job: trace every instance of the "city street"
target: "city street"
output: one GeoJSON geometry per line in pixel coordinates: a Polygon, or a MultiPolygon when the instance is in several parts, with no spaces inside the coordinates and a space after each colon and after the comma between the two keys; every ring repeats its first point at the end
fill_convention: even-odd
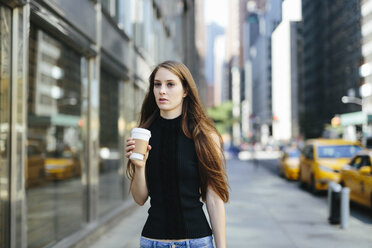
{"type": "MultiPolygon", "coordinates": [[[[327,201],[326,193],[316,197],[306,191],[299,188],[297,182],[291,182],[279,177],[277,171],[277,160],[260,160],[255,165],[250,161],[242,161],[231,159],[228,163],[228,172],[231,191],[230,203],[226,204],[227,222],[227,247],[252,247],[259,248],[284,247],[288,248],[295,247],[335,247],[340,248],[345,247],[372,247],[372,215],[369,210],[352,204],[348,229],[341,229],[339,225],[332,225],[328,224],[327,201]]],[[[145,221],[149,205],[145,203],[145,207],[138,207],[131,215],[124,218],[119,224],[99,238],[91,247],[96,248],[116,248],[121,247],[134,248],[138,246],[141,229],[145,221]]]]}

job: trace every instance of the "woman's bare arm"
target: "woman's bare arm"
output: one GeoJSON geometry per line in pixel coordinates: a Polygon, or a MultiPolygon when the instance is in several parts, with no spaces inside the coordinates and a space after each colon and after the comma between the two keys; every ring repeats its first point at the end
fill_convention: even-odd
{"type": "MultiPolygon", "coordinates": [[[[206,194],[206,205],[209,217],[211,224],[216,246],[216,248],[226,248],[226,221],[225,208],[224,203],[220,196],[209,186],[208,186],[206,194]]],[[[216,145],[221,151],[221,146],[218,135],[211,133],[211,135],[216,145]]],[[[223,157],[221,153],[221,159],[223,157]]]]}
{"type": "MultiPolygon", "coordinates": [[[[143,161],[131,160],[130,162],[134,164],[135,170],[134,177],[131,183],[130,190],[132,194],[134,201],[141,206],[147,201],[148,195],[148,191],[145,174],[145,167],[148,156],[149,150],[150,152],[152,146],[148,145],[144,160],[143,161]]],[[[129,138],[128,140],[127,138],[126,151],[126,157],[129,158],[135,146],[135,142],[133,139],[129,138]]]]}
{"type": "Polygon", "coordinates": [[[208,187],[206,194],[206,205],[209,217],[211,224],[214,237],[216,246],[216,248],[226,248],[226,225],[225,208],[223,200],[217,194],[211,187],[208,187]]]}

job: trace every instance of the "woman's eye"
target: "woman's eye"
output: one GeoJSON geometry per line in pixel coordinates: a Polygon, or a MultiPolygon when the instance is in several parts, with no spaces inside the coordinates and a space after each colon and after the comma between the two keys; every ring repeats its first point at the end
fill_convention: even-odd
{"type": "Polygon", "coordinates": [[[155,88],[156,87],[160,87],[161,85],[161,83],[154,83],[155,88]]]}
{"type": "Polygon", "coordinates": [[[168,83],[168,87],[170,87],[174,86],[174,83],[168,83]]]}

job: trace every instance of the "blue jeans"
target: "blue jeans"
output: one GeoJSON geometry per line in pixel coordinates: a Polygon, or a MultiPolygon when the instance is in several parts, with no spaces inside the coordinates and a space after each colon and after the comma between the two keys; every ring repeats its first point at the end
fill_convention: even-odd
{"type": "Polygon", "coordinates": [[[140,248],[214,248],[212,236],[208,236],[203,238],[191,239],[184,241],[171,242],[167,242],[157,241],[145,238],[146,237],[141,237],[140,242],[140,248]]]}

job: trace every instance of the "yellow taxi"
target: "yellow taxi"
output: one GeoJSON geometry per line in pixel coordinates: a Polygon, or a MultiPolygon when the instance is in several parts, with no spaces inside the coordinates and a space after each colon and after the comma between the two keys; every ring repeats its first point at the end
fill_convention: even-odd
{"type": "Polygon", "coordinates": [[[45,160],[45,175],[47,180],[65,180],[81,174],[81,165],[80,161],[77,156],[73,154],[70,150],[64,150],[62,153],[54,151],[47,154],[47,158],[45,160]]]}
{"type": "Polygon", "coordinates": [[[342,168],[341,173],[341,185],[350,188],[350,200],[357,203],[368,207],[372,207],[372,184],[371,165],[371,161],[372,153],[365,151],[363,151],[354,156],[347,165],[342,168]]]}
{"type": "Polygon", "coordinates": [[[39,184],[43,183],[44,179],[45,172],[44,171],[44,167],[45,159],[42,152],[37,145],[31,144],[27,144],[26,149],[27,153],[27,157],[25,167],[25,171],[26,187],[28,188],[39,185],[39,184]]]}
{"type": "Polygon", "coordinates": [[[298,180],[299,167],[299,163],[300,151],[296,148],[288,148],[286,149],[285,149],[282,156],[279,161],[279,174],[289,180],[298,180]]]}
{"type": "Polygon", "coordinates": [[[342,167],[358,152],[362,150],[358,142],[347,141],[342,139],[322,139],[312,139],[307,141],[301,153],[300,160],[299,178],[300,186],[309,186],[312,192],[315,193],[328,189],[328,182],[331,181],[340,182],[340,172],[342,167]]]}

